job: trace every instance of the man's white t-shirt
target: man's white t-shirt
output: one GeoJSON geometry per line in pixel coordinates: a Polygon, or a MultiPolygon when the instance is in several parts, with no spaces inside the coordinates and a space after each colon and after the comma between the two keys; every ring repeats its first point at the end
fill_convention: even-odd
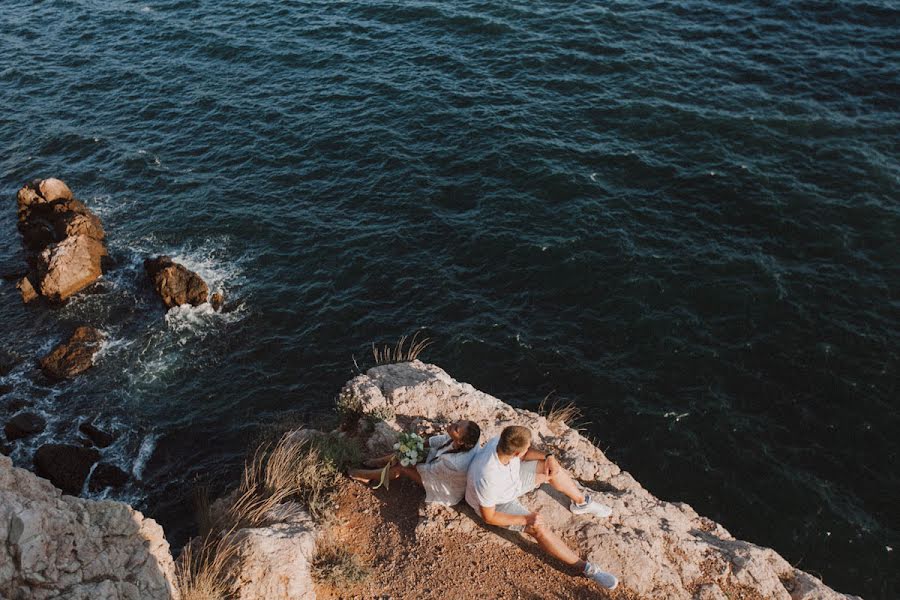
{"type": "Polygon", "coordinates": [[[498,458],[497,451],[499,435],[488,441],[478,452],[469,466],[468,472],[465,498],[468,503],[477,513],[481,506],[492,507],[516,500],[520,489],[520,458],[512,458],[507,465],[503,465],[498,458]]]}

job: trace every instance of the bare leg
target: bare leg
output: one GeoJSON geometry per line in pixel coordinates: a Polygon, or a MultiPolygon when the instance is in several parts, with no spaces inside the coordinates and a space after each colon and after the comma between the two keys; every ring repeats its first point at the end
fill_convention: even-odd
{"type": "Polygon", "coordinates": [[[542,549],[551,555],[568,565],[574,566],[580,570],[584,569],[585,563],[559,536],[550,529],[543,525],[526,527],[525,532],[534,537],[542,549]]]}
{"type": "Polygon", "coordinates": [[[550,484],[553,488],[567,496],[571,500],[577,504],[584,504],[585,498],[579,487],[566,470],[560,467],[552,477],[546,474],[546,461],[540,461],[537,470],[539,483],[542,480],[550,484]]]}
{"type": "MultiPolygon", "coordinates": [[[[388,473],[388,479],[393,480],[403,477],[413,480],[422,486],[422,479],[415,467],[405,467],[397,465],[391,467],[388,473]]],[[[347,474],[352,478],[358,481],[367,482],[380,480],[383,469],[350,469],[347,474]]]]}
{"type": "Polygon", "coordinates": [[[375,468],[384,467],[390,461],[394,454],[388,454],[383,456],[369,459],[365,460],[363,464],[367,467],[371,468],[375,468]]]}

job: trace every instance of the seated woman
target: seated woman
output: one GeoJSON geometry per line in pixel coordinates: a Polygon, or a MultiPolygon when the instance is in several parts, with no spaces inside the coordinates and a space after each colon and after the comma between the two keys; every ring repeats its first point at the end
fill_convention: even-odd
{"type": "MultiPolygon", "coordinates": [[[[403,476],[414,481],[426,489],[425,501],[455,506],[465,496],[467,469],[476,452],[481,433],[479,426],[472,421],[460,420],[447,426],[446,433],[430,437],[425,444],[428,449],[428,455],[425,462],[412,466],[392,465],[387,476],[392,480],[403,476]]],[[[351,469],[349,473],[350,477],[365,482],[380,480],[382,469],[351,469]]],[[[389,462],[393,453],[367,462],[371,467],[384,466],[389,462]]]]}

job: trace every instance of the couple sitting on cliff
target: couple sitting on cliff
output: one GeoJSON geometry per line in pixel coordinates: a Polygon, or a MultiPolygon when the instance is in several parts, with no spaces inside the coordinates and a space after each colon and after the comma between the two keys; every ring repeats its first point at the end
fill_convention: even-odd
{"type": "MultiPolygon", "coordinates": [[[[412,466],[392,465],[388,476],[392,479],[407,477],[425,488],[427,502],[455,505],[465,497],[466,501],[487,524],[527,533],[535,539],[543,550],[590,578],[606,589],[615,589],[618,579],[583,559],[549,528],[539,513],[530,511],[519,502],[519,497],[546,483],[571,499],[569,510],[575,514],[591,514],[600,517],[609,517],[611,509],[592,500],[562,467],[554,455],[531,448],[531,429],[519,426],[509,426],[479,449],[480,428],[475,422],[462,420],[452,423],[446,429],[446,434],[432,436],[427,440],[428,454],[425,462],[412,466]]],[[[368,482],[381,478],[381,469],[364,470],[354,469],[348,474],[355,479],[368,482]]],[[[371,467],[384,466],[390,461],[392,454],[369,462],[371,467]]]]}

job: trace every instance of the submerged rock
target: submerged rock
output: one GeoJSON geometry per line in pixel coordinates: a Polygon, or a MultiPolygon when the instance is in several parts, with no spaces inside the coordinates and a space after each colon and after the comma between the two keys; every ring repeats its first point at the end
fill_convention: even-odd
{"type": "Polygon", "coordinates": [[[100,344],[104,338],[103,334],[93,327],[83,326],[77,328],[70,338],[65,342],[58,345],[46,356],[40,362],[40,367],[47,376],[56,379],[67,379],[82,373],[93,365],[93,356],[100,348],[100,344]]]}
{"type": "Polygon", "coordinates": [[[100,448],[105,448],[112,444],[116,436],[99,429],[89,422],[82,422],[79,426],[79,431],[85,435],[95,445],[100,448]]]}
{"type": "Polygon", "coordinates": [[[0,596],[11,599],[48,600],[52,598],[66,598],[74,600],[179,600],[179,595],[175,585],[175,568],[169,547],[160,525],[121,502],[88,500],[63,495],[48,482],[23,469],[13,467],[9,458],[0,457],[0,540],[0,596]]]}
{"type": "Polygon", "coordinates": [[[95,468],[91,475],[88,487],[91,492],[98,492],[108,487],[119,488],[126,484],[129,479],[129,475],[117,466],[107,463],[100,463],[95,468]]]}
{"type": "Polygon", "coordinates": [[[46,423],[44,418],[34,413],[24,412],[16,415],[7,422],[4,428],[5,435],[9,441],[13,441],[22,438],[39,433],[45,429],[46,423]]]}
{"type": "Polygon", "coordinates": [[[104,243],[105,233],[99,218],[81,202],[75,199],[65,183],[57,179],[45,179],[24,186],[18,193],[18,225],[28,257],[30,272],[19,280],[18,287],[26,304],[33,300],[40,294],[54,301],[61,302],[94,282],[102,273],[102,260],[108,255],[104,243]]]}
{"type": "Polygon", "coordinates": [[[187,304],[196,306],[207,302],[209,293],[208,285],[199,275],[180,264],[175,262],[169,256],[161,256],[154,258],[147,258],[144,262],[145,269],[153,285],[166,307],[170,308],[187,304]]]}
{"type": "Polygon", "coordinates": [[[71,495],[79,495],[94,463],[99,461],[100,455],[97,450],[69,444],[44,444],[36,452],[34,458],[35,471],[38,475],[47,479],[55,486],[64,492],[71,495]]]}

